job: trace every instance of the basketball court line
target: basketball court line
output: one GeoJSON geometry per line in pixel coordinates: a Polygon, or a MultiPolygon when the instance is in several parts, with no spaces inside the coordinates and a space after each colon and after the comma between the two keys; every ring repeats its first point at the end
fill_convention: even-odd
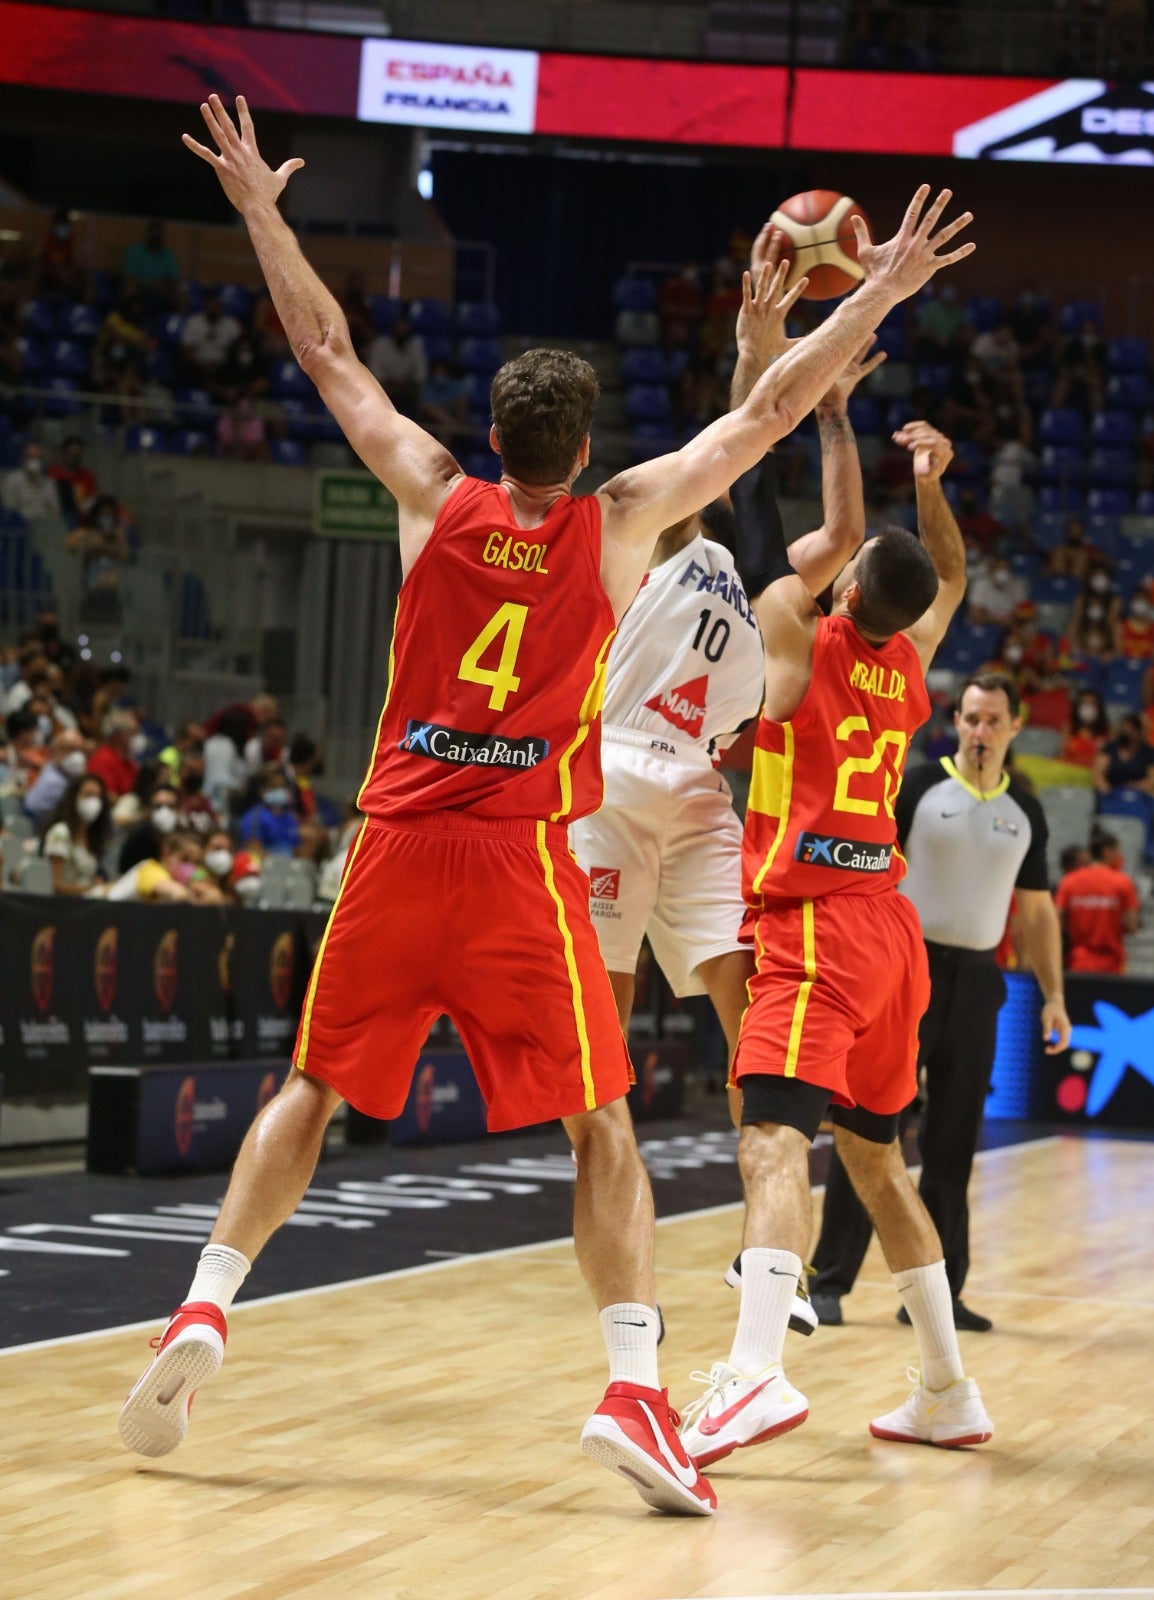
{"type": "MultiPolygon", "coordinates": [[[[526,1257],[573,1242],[571,1233],[549,1240],[448,1257],[390,1271],[245,1300],[233,1306],[229,1314],[230,1319],[250,1308],[263,1307],[385,1282],[450,1270],[463,1264],[503,1258],[526,1257]]],[[[58,1348],[155,1328],[163,1320],[159,1314],[144,1320],[50,1339],[0,1347],[0,1358],[20,1353],[58,1348]]],[[[976,1153],[975,1163],[983,1163],[1010,1154],[1050,1147],[1062,1141],[1062,1135],[1050,1135],[1036,1140],[1028,1140],[976,1153]]],[[[741,1201],[722,1204],[659,1217],[655,1222],[658,1228],[685,1221],[737,1213],[743,1209],[741,1201]]],[[[824,1193],[824,1185],[814,1185],[812,1193],[824,1193]]],[[[945,1600],[949,1600],[946,1591],[936,1591],[945,1600]]],[[[810,1595],[806,1600],[823,1600],[810,1595]]],[[[1046,1591],[1023,1591],[1041,1594],[1046,1591]]],[[[866,1595],[857,1600],[870,1600],[866,1595]]]]}
{"type": "Polygon", "coordinates": [[[719,1597],[715,1600],[1015,1600],[1019,1597],[1028,1597],[1032,1600],[1073,1600],[1089,1600],[1093,1597],[1107,1597],[1112,1600],[1123,1597],[1127,1600],[1143,1600],[1154,1595],[1154,1588],[1114,1588],[1102,1586],[1090,1588],[1057,1588],[925,1590],[852,1591],[719,1597]]]}

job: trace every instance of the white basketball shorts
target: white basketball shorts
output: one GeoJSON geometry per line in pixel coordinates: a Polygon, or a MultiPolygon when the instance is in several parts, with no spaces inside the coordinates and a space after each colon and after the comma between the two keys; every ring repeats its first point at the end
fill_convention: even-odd
{"type": "Polygon", "coordinates": [[[646,933],[658,962],[677,997],[705,992],[696,968],[703,962],[728,952],[747,950],[737,939],[745,910],[741,893],[741,822],[734,811],[729,786],[699,746],[677,744],[631,729],[602,728],[605,798],[601,810],[570,825],[570,844],[582,868],[590,874],[592,917],[608,971],[633,974],[646,933]]]}

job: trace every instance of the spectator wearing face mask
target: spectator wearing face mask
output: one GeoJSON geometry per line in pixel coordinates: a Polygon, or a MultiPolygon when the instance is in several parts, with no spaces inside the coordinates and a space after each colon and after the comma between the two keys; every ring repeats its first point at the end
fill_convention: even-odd
{"type": "Polygon", "coordinates": [[[1081,583],[1085,583],[1092,567],[1105,571],[1113,566],[1113,560],[1091,544],[1087,537],[1083,519],[1072,515],[1067,522],[1064,542],[1051,551],[1047,560],[1047,575],[1072,578],[1081,583]]]}
{"type": "Polygon", "coordinates": [[[150,793],[147,812],[142,821],[127,834],[121,846],[118,859],[118,870],[122,875],[142,861],[159,858],[161,842],[177,829],[180,818],[180,798],[176,788],[163,782],[155,785],[150,793]]]}
{"type": "Polygon", "coordinates": [[[24,811],[36,824],[42,823],[55,809],[70,785],[85,774],[87,767],[87,742],[79,732],[73,729],[63,729],[56,733],[49,747],[49,758],[24,797],[24,811]]]}
{"type": "Polygon", "coordinates": [[[110,495],[101,495],[91,505],[65,540],[67,548],[79,554],[83,565],[83,586],[88,595],[114,593],[118,587],[120,570],[131,558],[128,524],[116,499],[110,495]]]}
{"type": "Polygon", "coordinates": [[[50,861],[53,875],[53,892],[59,895],[82,896],[91,894],[103,880],[100,865],[107,845],[111,823],[107,794],[99,777],[87,774],[72,779],[49,819],[41,844],[41,854],[50,861]]]}
{"type": "Polygon", "coordinates": [[[29,521],[35,521],[60,518],[62,509],[60,494],[56,483],[46,474],[43,450],[36,441],[30,441],[23,449],[20,466],[7,474],[3,485],[2,498],[4,509],[29,521]]]}
{"type": "Polygon", "coordinates": [[[1075,602],[1070,621],[1070,635],[1076,649],[1099,660],[1113,659],[1118,655],[1121,603],[1108,568],[1095,563],[1091,565],[1081,591],[1075,602]]]}
{"type": "Polygon", "coordinates": [[[1061,754],[1062,761],[1092,770],[1110,732],[1110,724],[1101,695],[1093,689],[1082,689],[1075,700],[1072,723],[1066,728],[1067,736],[1061,754]]]}
{"type": "Polygon", "coordinates": [[[1133,598],[1119,631],[1120,654],[1127,660],[1154,660],[1154,607],[1145,592],[1139,591],[1133,598]]]}
{"type": "Polygon", "coordinates": [[[1086,319],[1078,333],[1063,343],[1059,359],[1059,371],[1050,402],[1051,409],[1078,409],[1088,421],[1091,415],[1103,408],[1104,384],[1106,365],[1105,346],[1094,320],[1086,319]]]}
{"type": "Polygon", "coordinates": [[[58,207],[53,214],[51,222],[42,242],[36,264],[35,279],[37,293],[45,297],[70,299],[74,301],[83,299],[83,275],[76,261],[76,240],[70,211],[65,207],[58,207]]]}
{"type": "Polygon", "coordinates": [[[279,763],[287,747],[287,726],[279,716],[270,719],[247,740],[244,747],[244,758],[246,766],[256,779],[265,768],[272,763],[279,763]]]}
{"type": "Polygon", "coordinates": [[[407,315],[397,317],[390,333],[381,335],[374,339],[369,347],[367,364],[379,383],[385,388],[397,410],[409,416],[415,416],[419,407],[420,391],[428,376],[428,367],[424,344],[420,336],[413,333],[407,315]]]}
{"type": "Polygon", "coordinates": [[[203,757],[205,730],[200,723],[189,721],[179,724],[170,743],[159,751],[158,760],[169,780],[175,784],[179,781],[180,770],[187,756],[192,755],[203,757]]]}
{"type": "Polygon", "coordinates": [[[181,765],[176,786],[179,794],[180,826],[189,828],[204,839],[219,828],[219,820],[210,802],[204,793],[204,756],[195,752],[187,755],[181,765]]]}
{"type": "Polygon", "coordinates": [[[1119,720],[1114,738],[1106,743],[1096,759],[1094,770],[1095,789],[1103,796],[1124,788],[1154,797],[1154,749],[1146,741],[1142,721],[1136,714],[1129,713],[1119,720]]]}
{"type": "Polygon", "coordinates": [[[1012,622],[1016,608],[1027,598],[1028,589],[1025,581],[1015,575],[1007,559],[1000,557],[993,562],[988,574],[978,578],[970,590],[969,601],[969,619],[976,624],[996,623],[1006,627],[1012,622]]]}
{"type": "Polygon", "coordinates": [[[1124,936],[1136,931],[1139,918],[1139,898],[1133,881],[1123,869],[1123,857],[1116,838],[1109,833],[1095,833],[1090,846],[1091,863],[1073,870],[1061,879],[1054,897],[1062,920],[1067,946],[1066,967],[1069,971],[1122,974],[1127,970],[1124,936]]]}
{"type": "Polygon", "coordinates": [[[915,353],[920,361],[933,364],[952,364],[962,358],[973,338],[973,331],[967,311],[958,303],[956,287],[947,282],[939,288],[929,284],[917,300],[914,316],[914,339],[915,353]]]}
{"type": "Polygon", "coordinates": [[[182,330],[180,347],[185,381],[195,386],[206,388],[216,396],[220,388],[220,378],[232,346],[243,330],[235,317],[223,312],[219,292],[212,290],[205,294],[203,309],[189,316],[182,330]]]}
{"type": "Polygon", "coordinates": [[[202,846],[198,838],[188,832],[173,832],[164,837],[155,856],[138,862],[120,877],[108,890],[108,899],[162,903],[221,904],[224,897],[204,871],[202,846]]]}
{"type": "Polygon", "coordinates": [[[236,857],[228,831],[216,829],[206,837],[203,861],[203,866],[209,880],[219,891],[226,903],[236,903],[239,898],[232,883],[232,876],[236,857]]]}
{"type": "Polygon", "coordinates": [[[270,766],[261,777],[261,800],[242,817],[240,832],[242,845],[257,847],[264,854],[293,855],[301,844],[300,820],[292,805],[293,795],[284,773],[279,767],[270,766]]]}
{"type": "Polygon", "coordinates": [[[140,735],[136,715],[126,710],[113,710],[106,716],[102,727],[103,739],[89,757],[88,771],[101,778],[112,802],[132,792],[139,772],[138,762],[134,753],[144,754],[142,746],[148,742],[140,735]]]}
{"type": "Polygon", "coordinates": [[[21,646],[17,659],[18,675],[5,694],[0,708],[5,716],[15,711],[24,709],[37,690],[46,680],[47,658],[39,644],[30,642],[21,646]]]}
{"type": "Polygon", "coordinates": [[[23,795],[38,776],[48,757],[36,715],[24,708],[9,714],[6,720],[6,728],[8,743],[8,786],[23,795]]]}
{"type": "Polygon", "coordinates": [[[242,754],[252,727],[251,714],[246,706],[228,707],[218,714],[204,744],[204,766],[205,778],[203,792],[219,816],[226,816],[243,794],[250,775],[242,754]]]}

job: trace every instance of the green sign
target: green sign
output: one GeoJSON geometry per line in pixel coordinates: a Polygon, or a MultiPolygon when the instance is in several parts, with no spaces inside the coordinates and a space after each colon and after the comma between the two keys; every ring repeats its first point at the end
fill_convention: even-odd
{"type": "Polygon", "coordinates": [[[394,540],[398,537],[398,508],[394,498],[381,482],[368,472],[318,471],[315,476],[314,532],[319,536],[335,538],[394,540]]]}

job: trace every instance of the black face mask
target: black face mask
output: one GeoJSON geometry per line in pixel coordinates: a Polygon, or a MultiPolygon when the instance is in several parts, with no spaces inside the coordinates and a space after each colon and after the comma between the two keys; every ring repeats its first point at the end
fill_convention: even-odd
{"type": "Polygon", "coordinates": [[[204,784],[204,773],[194,772],[183,777],[181,781],[182,788],[185,793],[194,794],[201,792],[204,784]]]}

